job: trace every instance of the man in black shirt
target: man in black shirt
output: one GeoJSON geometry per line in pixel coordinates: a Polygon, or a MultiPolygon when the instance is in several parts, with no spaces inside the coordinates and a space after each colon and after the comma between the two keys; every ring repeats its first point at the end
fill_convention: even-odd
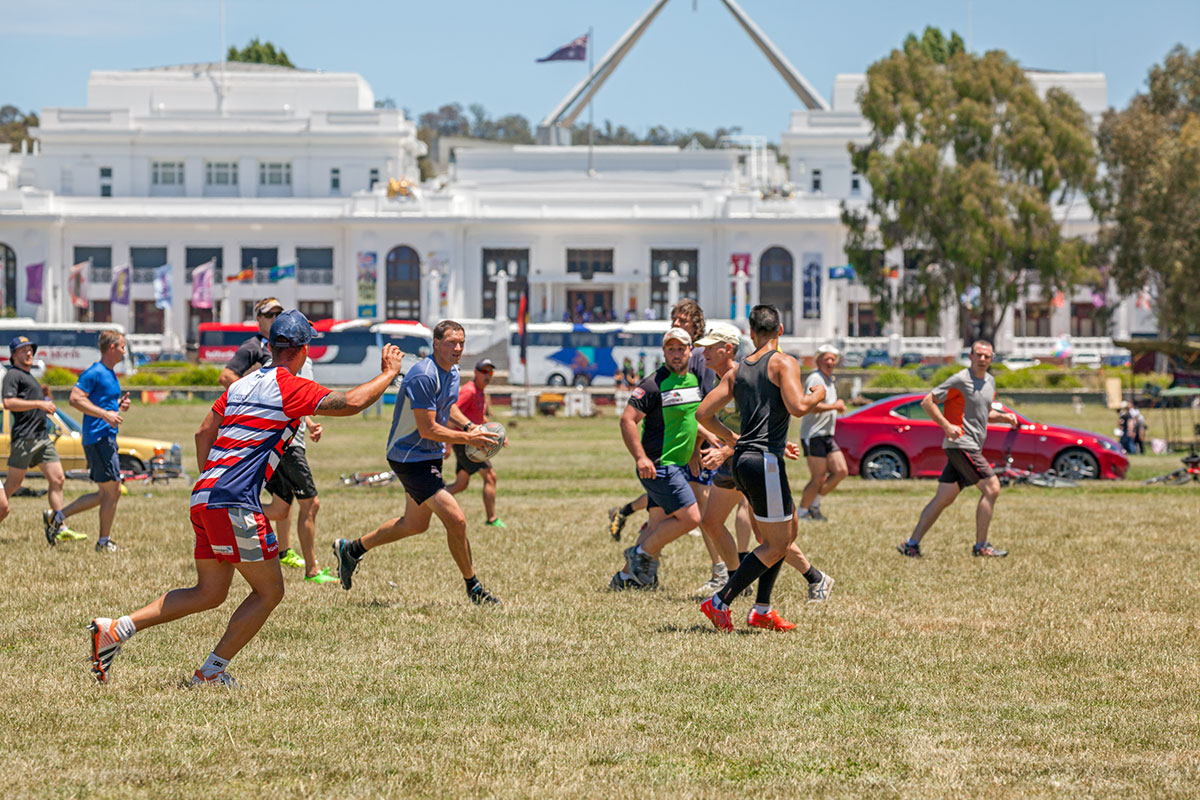
{"type": "Polygon", "coordinates": [[[259,301],[254,309],[259,332],[242,343],[220,374],[219,381],[223,387],[227,388],[234,382],[253,370],[270,365],[270,350],[266,343],[271,325],[284,309],[279,300],[272,296],[259,301]]]}
{"type": "Polygon", "coordinates": [[[30,373],[38,345],[23,334],[10,342],[10,368],[5,372],[1,391],[4,407],[12,414],[10,450],[7,478],[4,488],[0,493],[0,521],[9,514],[8,498],[20,488],[27,470],[40,464],[42,472],[47,481],[49,508],[43,512],[44,531],[48,544],[54,546],[59,539],[68,540],[85,538],[55,521],[56,513],[63,505],[64,472],[49,431],[47,416],[56,412],[56,406],[47,397],[38,381],[30,373]]]}

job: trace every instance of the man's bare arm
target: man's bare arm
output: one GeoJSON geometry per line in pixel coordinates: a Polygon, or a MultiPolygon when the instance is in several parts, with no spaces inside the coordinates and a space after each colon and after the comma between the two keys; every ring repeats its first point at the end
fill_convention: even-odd
{"type": "Polygon", "coordinates": [[[389,344],[384,346],[383,358],[385,370],[371,380],[345,392],[332,392],[322,399],[314,413],[325,416],[352,416],[368,408],[377,401],[400,373],[403,354],[398,347],[389,344]]]}
{"type": "Polygon", "coordinates": [[[737,371],[736,364],[721,379],[718,383],[702,400],[696,411],[696,417],[698,424],[711,431],[716,433],[723,441],[727,441],[720,432],[721,428],[728,432],[727,428],[716,419],[716,413],[728,403],[733,397],[732,391],[733,381],[737,371]]]}
{"type": "Polygon", "coordinates": [[[779,387],[786,408],[792,416],[800,417],[812,412],[825,396],[825,386],[817,384],[808,393],[804,393],[799,364],[793,357],[783,354],[783,358],[775,357],[768,366],[769,371],[775,371],[775,381],[779,387]]]}
{"type": "Polygon", "coordinates": [[[921,402],[921,406],[932,420],[942,428],[948,439],[955,439],[962,435],[963,431],[961,427],[950,423],[943,414],[932,392],[929,392],[921,402]]]}
{"type": "MultiPolygon", "coordinates": [[[[414,420],[419,434],[422,438],[454,445],[469,445],[477,447],[485,447],[494,443],[497,439],[496,435],[480,426],[476,426],[470,431],[455,430],[438,423],[434,409],[413,409],[414,420]]],[[[454,413],[454,406],[450,413],[452,420],[454,413]]]]}
{"type": "Polygon", "coordinates": [[[227,388],[241,377],[235,372],[227,367],[224,367],[221,372],[218,379],[219,383],[225,388],[227,388]]]}
{"type": "Polygon", "coordinates": [[[464,430],[474,424],[466,416],[458,406],[454,404],[451,408],[449,415],[450,421],[455,425],[464,430]]]}

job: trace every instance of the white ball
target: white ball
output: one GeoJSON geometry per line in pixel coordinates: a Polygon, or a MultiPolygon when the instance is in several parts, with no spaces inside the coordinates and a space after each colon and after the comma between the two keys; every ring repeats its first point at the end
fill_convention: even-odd
{"type": "Polygon", "coordinates": [[[479,448],[472,445],[466,445],[465,450],[467,457],[476,462],[483,462],[489,460],[499,453],[506,441],[506,430],[500,422],[492,421],[480,426],[485,430],[495,433],[498,437],[493,444],[485,448],[479,448]]]}

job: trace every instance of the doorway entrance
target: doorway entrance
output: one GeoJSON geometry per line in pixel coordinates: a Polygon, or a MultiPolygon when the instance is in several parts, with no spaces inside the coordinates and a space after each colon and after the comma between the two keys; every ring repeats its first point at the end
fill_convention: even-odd
{"type": "Polygon", "coordinates": [[[568,289],[566,294],[567,300],[567,313],[571,321],[578,323],[585,322],[604,322],[614,320],[613,295],[613,290],[572,290],[568,289]]]}

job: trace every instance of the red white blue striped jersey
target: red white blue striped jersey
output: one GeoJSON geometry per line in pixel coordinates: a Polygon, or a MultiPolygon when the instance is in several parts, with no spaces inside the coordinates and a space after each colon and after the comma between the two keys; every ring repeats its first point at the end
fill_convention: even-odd
{"type": "Polygon", "coordinates": [[[316,383],[294,375],[283,366],[259,369],[233,383],[211,408],[221,420],[217,437],[208,455],[205,468],[193,488],[191,506],[206,505],[213,508],[243,508],[261,512],[260,493],[263,485],[271,476],[285,448],[296,433],[301,417],[313,414],[321,400],[332,391],[316,383]]]}

